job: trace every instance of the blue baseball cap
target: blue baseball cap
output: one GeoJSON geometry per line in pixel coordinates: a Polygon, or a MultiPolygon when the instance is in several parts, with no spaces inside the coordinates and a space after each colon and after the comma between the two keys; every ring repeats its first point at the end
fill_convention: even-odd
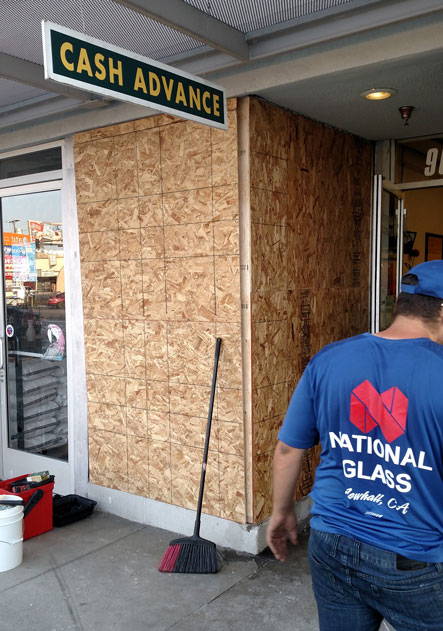
{"type": "Polygon", "coordinates": [[[410,269],[408,273],[416,275],[418,279],[418,285],[401,284],[401,291],[405,293],[426,295],[435,297],[443,300],[443,260],[434,260],[432,261],[424,262],[410,269]]]}

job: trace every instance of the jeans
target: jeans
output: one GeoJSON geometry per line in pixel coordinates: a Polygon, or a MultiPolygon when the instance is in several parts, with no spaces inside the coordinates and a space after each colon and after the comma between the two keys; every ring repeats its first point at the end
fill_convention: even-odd
{"type": "Polygon", "coordinates": [[[384,617],[398,631],[443,631],[443,563],[427,563],[408,560],[401,556],[341,535],[311,530],[308,553],[314,592],[318,608],[320,631],[377,631],[384,617]]]}

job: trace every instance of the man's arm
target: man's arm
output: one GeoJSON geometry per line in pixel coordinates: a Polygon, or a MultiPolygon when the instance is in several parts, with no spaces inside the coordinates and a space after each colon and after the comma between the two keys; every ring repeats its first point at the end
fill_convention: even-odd
{"type": "Polygon", "coordinates": [[[279,441],[274,454],[273,475],[273,508],[267,531],[267,542],[275,557],[283,562],[287,559],[287,533],[289,533],[289,539],[293,544],[297,544],[297,522],[293,507],[293,499],[296,486],[301,470],[303,455],[305,450],[291,447],[279,441]]]}

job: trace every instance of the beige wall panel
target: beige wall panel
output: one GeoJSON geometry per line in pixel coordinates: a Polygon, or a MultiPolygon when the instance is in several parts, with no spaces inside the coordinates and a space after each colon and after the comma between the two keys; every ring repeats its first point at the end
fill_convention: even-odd
{"type": "Polygon", "coordinates": [[[95,232],[83,233],[79,235],[81,260],[84,262],[91,261],[118,260],[120,257],[120,244],[118,230],[106,232],[95,232]]]}
{"type": "Polygon", "coordinates": [[[214,237],[214,251],[215,255],[239,255],[239,225],[237,221],[232,222],[220,221],[214,223],[213,227],[214,237]]]}
{"type": "Polygon", "coordinates": [[[251,297],[252,307],[252,318],[253,322],[263,322],[277,320],[286,320],[288,316],[288,300],[291,298],[287,291],[282,290],[280,291],[254,291],[251,297]]]}
{"type": "Polygon", "coordinates": [[[76,152],[75,159],[77,198],[79,203],[91,201],[98,201],[110,199],[114,199],[117,197],[116,184],[116,176],[114,154],[114,139],[111,138],[78,145],[76,152]]]}
{"type": "MultiPolygon", "coordinates": [[[[207,419],[200,417],[194,417],[187,415],[182,415],[171,412],[170,417],[170,439],[171,443],[184,446],[200,448],[204,447],[207,419]]],[[[211,436],[210,445],[213,450],[217,450],[217,439],[215,431],[211,432],[211,436]]],[[[213,424],[211,429],[215,429],[215,424],[213,424]]]]}
{"type": "Polygon", "coordinates": [[[166,381],[169,375],[168,358],[168,335],[166,322],[154,321],[150,322],[146,320],[145,325],[145,350],[146,372],[146,378],[152,380],[166,381]]]}
{"type": "Polygon", "coordinates": [[[123,331],[121,321],[106,319],[94,319],[84,318],[86,358],[86,372],[114,376],[124,376],[123,331]]]}
{"type": "Polygon", "coordinates": [[[141,256],[141,229],[126,229],[119,231],[120,247],[120,258],[122,261],[131,260],[140,260],[141,256]]]}
{"type": "Polygon", "coordinates": [[[102,128],[91,130],[90,135],[91,139],[94,140],[127,134],[134,131],[134,124],[133,120],[128,122],[122,123],[102,128]]]}
{"type": "Polygon", "coordinates": [[[100,403],[104,402],[109,404],[118,405],[124,405],[126,400],[125,389],[125,380],[120,377],[111,377],[100,374],[87,374],[87,391],[88,401],[93,402],[100,403]]]}
{"type": "Polygon", "coordinates": [[[282,193],[286,193],[288,188],[288,161],[263,154],[251,151],[251,187],[271,191],[282,193]]]}
{"type": "Polygon", "coordinates": [[[253,417],[254,423],[258,423],[268,419],[273,418],[279,415],[285,414],[288,403],[287,383],[284,381],[275,385],[259,388],[255,388],[253,394],[253,417]]]}
{"type": "Polygon", "coordinates": [[[251,151],[257,152],[283,159],[287,159],[289,146],[289,116],[287,111],[276,107],[269,103],[255,99],[251,99],[250,104],[250,135],[251,151]]]}
{"type": "Polygon", "coordinates": [[[286,227],[280,226],[273,226],[257,224],[251,224],[251,241],[252,291],[271,290],[285,290],[287,287],[287,262],[286,227]]]}
{"type": "Polygon", "coordinates": [[[139,198],[139,211],[140,227],[163,226],[163,195],[150,195],[139,198]]]}
{"type": "Polygon", "coordinates": [[[140,495],[145,497],[149,497],[149,444],[148,439],[134,436],[128,436],[128,492],[136,495],[140,495]]]}
{"type": "Polygon", "coordinates": [[[212,219],[212,188],[201,188],[203,189],[187,190],[163,194],[164,222],[165,225],[176,225],[198,223],[209,223],[212,219]]]}
{"type": "Polygon", "coordinates": [[[257,456],[273,450],[277,442],[277,436],[285,415],[280,415],[254,424],[254,449],[257,456]]]}
{"type": "Polygon", "coordinates": [[[272,507],[271,489],[272,487],[272,471],[273,451],[270,451],[256,456],[254,460],[254,512],[256,521],[260,522],[270,515],[272,507]]]}
{"type": "Polygon", "coordinates": [[[288,214],[288,209],[289,197],[287,193],[282,193],[256,188],[251,188],[251,221],[254,223],[259,223],[271,225],[279,225],[283,226],[287,224],[288,214]]]}
{"type": "Polygon", "coordinates": [[[145,438],[147,441],[148,435],[148,413],[146,409],[129,408],[129,406],[126,411],[127,432],[128,436],[145,438]]]}
{"type": "Polygon", "coordinates": [[[228,185],[224,186],[218,186],[213,188],[213,213],[214,221],[233,221],[238,220],[239,213],[238,186],[236,185],[228,185]]]}
{"type": "Polygon", "coordinates": [[[126,319],[144,319],[144,314],[143,274],[141,261],[137,260],[126,260],[121,263],[121,281],[122,317],[126,319]]]}
{"type": "Polygon", "coordinates": [[[192,258],[166,259],[166,285],[168,309],[167,314],[168,319],[175,320],[187,320],[209,321],[214,319],[215,315],[214,264],[213,257],[195,257],[192,258]]]}
{"type": "Polygon", "coordinates": [[[207,418],[209,405],[210,391],[211,383],[207,386],[180,384],[171,382],[169,388],[170,409],[171,413],[207,418]]]}
{"type": "Polygon", "coordinates": [[[238,180],[237,137],[237,113],[235,109],[228,111],[228,130],[218,130],[211,127],[212,155],[212,164],[213,186],[219,186],[230,185],[238,180]]]}
{"type": "Polygon", "coordinates": [[[244,457],[244,429],[241,424],[221,421],[217,421],[215,424],[218,441],[218,449],[220,453],[240,456],[244,457]]]}
{"type": "Polygon", "coordinates": [[[220,477],[220,516],[223,518],[244,523],[246,521],[245,506],[245,483],[244,458],[242,457],[229,454],[219,453],[220,477]]]}
{"type": "Polygon", "coordinates": [[[260,322],[254,324],[252,347],[253,349],[252,363],[254,386],[257,388],[273,385],[283,382],[287,379],[288,367],[288,354],[287,327],[286,322],[260,322]]]}
{"type": "Polygon", "coordinates": [[[164,247],[165,243],[164,242],[165,236],[163,227],[157,226],[152,226],[141,229],[141,258],[145,259],[152,258],[163,258],[165,253],[164,247]]]}
{"type": "Polygon", "coordinates": [[[118,198],[126,198],[138,195],[138,166],[136,146],[136,134],[132,133],[115,137],[114,141],[115,145],[115,154],[114,155],[116,167],[116,189],[118,198]]]}
{"type": "Polygon", "coordinates": [[[211,154],[210,131],[209,127],[189,122],[183,122],[161,128],[160,132],[162,171],[162,180],[163,192],[168,192],[204,188],[212,185],[211,172],[211,154]]]}
{"type": "Polygon", "coordinates": [[[162,193],[161,174],[160,149],[160,138],[158,129],[153,129],[144,131],[136,132],[136,138],[138,185],[138,191],[140,196],[145,196],[162,193]]]}
{"type": "MultiPolygon", "coordinates": [[[[145,379],[139,379],[127,378],[124,380],[125,386],[125,397],[126,405],[130,408],[147,409],[147,385],[145,379]]],[[[130,411],[128,408],[127,412],[129,415],[130,411]]]]}
{"type": "Polygon", "coordinates": [[[241,388],[224,388],[217,385],[214,412],[214,414],[220,422],[221,421],[234,422],[243,425],[244,420],[243,416],[243,393],[241,388]]]}
{"type": "Polygon", "coordinates": [[[210,256],[214,254],[213,233],[213,226],[209,223],[193,223],[191,224],[166,226],[164,230],[165,238],[165,249],[166,257],[189,257],[191,252],[193,256],[210,256]]]}
{"type": "Polygon", "coordinates": [[[194,322],[179,323],[170,321],[168,329],[168,348],[169,378],[170,382],[179,382],[189,384],[210,385],[214,359],[215,329],[213,324],[194,322]]]}
{"type": "Polygon", "coordinates": [[[170,417],[169,413],[163,412],[158,412],[150,408],[148,415],[148,436],[149,440],[158,441],[170,441],[170,417]]]}
{"type": "MultiPolygon", "coordinates": [[[[172,495],[172,503],[176,505],[191,509],[196,509],[202,467],[203,449],[171,444],[172,495]]],[[[203,511],[213,515],[220,516],[220,494],[218,453],[209,449],[203,503],[203,511]]]]}
{"type": "Polygon", "coordinates": [[[152,259],[142,261],[142,283],[143,295],[144,315],[149,320],[166,320],[166,301],[165,278],[165,265],[163,260],[152,259]]]}
{"type": "Polygon", "coordinates": [[[215,256],[215,269],[216,313],[217,321],[239,323],[241,315],[240,312],[241,307],[240,300],[240,268],[238,256],[215,256]]]}
{"type": "Polygon", "coordinates": [[[217,322],[216,327],[216,336],[221,338],[222,340],[218,373],[218,385],[222,388],[241,388],[243,383],[242,372],[242,360],[239,350],[241,347],[241,327],[240,323],[231,323],[217,322]]]}
{"type": "Polygon", "coordinates": [[[166,381],[156,381],[147,379],[147,395],[149,414],[152,411],[156,412],[169,413],[170,407],[170,402],[168,382],[166,381]]]}
{"type": "Polygon", "coordinates": [[[105,431],[95,430],[89,431],[89,462],[90,482],[98,485],[123,491],[128,491],[128,480],[127,471],[128,467],[127,450],[127,436],[120,434],[105,431]]]}
{"type": "Polygon", "coordinates": [[[110,312],[117,317],[121,314],[122,300],[122,288],[119,261],[104,261],[102,262],[84,262],[82,269],[82,279],[84,302],[84,316],[90,318],[97,318],[106,317],[110,312]]]}
{"type": "Polygon", "coordinates": [[[112,198],[104,201],[78,204],[77,209],[78,215],[79,233],[94,232],[114,232],[118,224],[119,214],[119,209],[118,202],[112,198]]]}
{"type": "Polygon", "coordinates": [[[102,430],[122,434],[126,434],[126,408],[118,405],[110,405],[106,403],[101,403],[89,402],[88,405],[89,427],[95,430],[102,430]]]}
{"type": "Polygon", "coordinates": [[[161,501],[171,503],[171,454],[170,443],[161,441],[153,440],[149,442],[149,494],[150,498],[161,501]]]}
{"type": "Polygon", "coordinates": [[[146,375],[145,348],[145,331],[144,322],[123,320],[123,327],[124,348],[125,368],[125,376],[135,378],[144,379],[146,375]]]}

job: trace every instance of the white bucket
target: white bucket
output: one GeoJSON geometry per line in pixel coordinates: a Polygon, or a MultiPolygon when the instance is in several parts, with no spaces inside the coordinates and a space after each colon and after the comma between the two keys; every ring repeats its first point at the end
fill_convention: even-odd
{"type": "Polygon", "coordinates": [[[23,506],[12,507],[6,510],[0,510],[0,573],[14,568],[21,564],[23,557],[23,506]]]}

